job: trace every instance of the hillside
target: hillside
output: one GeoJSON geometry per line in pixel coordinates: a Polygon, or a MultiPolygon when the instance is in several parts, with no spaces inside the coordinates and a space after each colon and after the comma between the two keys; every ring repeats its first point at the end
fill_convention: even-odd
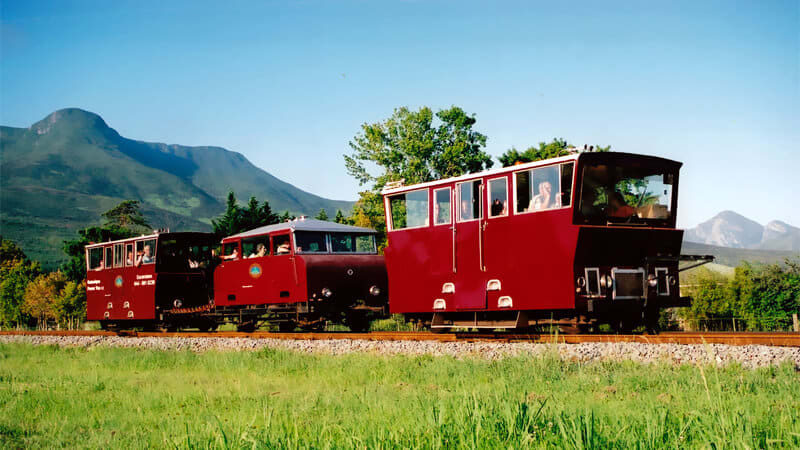
{"type": "Polygon", "coordinates": [[[53,267],[61,261],[61,242],[75,235],[76,230],[99,221],[99,214],[127,198],[142,201],[144,213],[153,226],[184,230],[208,230],[211,219],[223,211],[226,193],[232,188],[242,202],[252,196],[269,201],[274,211],[288,210],[296,214],[316,214],[322,207],[333,213],[339,208],[347,212],[352,206],[352,202],[329,200],[301,190],[254,166],[243,155],[217,147],[192,147],[143,142],[122,137],[98,115],[78,109],[63,109],[55,112],[28,128],[0,127],[0,222],[3,237],[16,241],[32,258],[40,260],[46,267],[53,267]]]}
{"type": "Polygon", "coordinates": [[[715,256],[715,263],[727,266],[734,267],[738,265],[743,261],[747,261],[770,264],[777,263],[783,263],[786,258],[800,259],[800,251],[785,251],[754,249],[747,249],[724,247],[691,242],[684,241],[681,250],[682,254],[695,254],[704,255],[709,254],[715,256]]]}

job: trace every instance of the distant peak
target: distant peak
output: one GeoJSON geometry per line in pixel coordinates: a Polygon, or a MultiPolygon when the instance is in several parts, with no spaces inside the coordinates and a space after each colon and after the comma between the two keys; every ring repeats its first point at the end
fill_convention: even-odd
{"type": "Polygon", "coordinates": [[[38,134],[46,134],[55,126],[61,126],[87,128],[92,128],[103,131],[112,130],[98,114],[77,108],[66,108],[55,111],[29,128],[38,134]]]}

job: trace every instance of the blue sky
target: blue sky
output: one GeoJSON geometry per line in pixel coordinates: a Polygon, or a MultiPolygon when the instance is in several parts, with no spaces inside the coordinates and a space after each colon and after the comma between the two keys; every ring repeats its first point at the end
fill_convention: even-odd
{"type": "Polygon", "coordinates": [[[24,128],[60,107],[79,107],[98,113],[124,136],[142,140],[189,145],[217,145],[242,153],[256,165],[301,188],[334,199],[356,199],[359,186],[346,174],[342,156],[362,123],[383,120],[398,106],[444,108],[454,104],[477,116],[476,128],[489,137],[487,149],[495,157],[513,145],[520,149],[559,136],[574,144],[610,144],[614,150],[660,155],[683,162],[678,225],[690,227],[728,208],[762,223],[776,218],[800,226],[798,166],[800,158],[800,2],[679,2],[427,2],[333,2],[67,1],[47,2],[2,0],[0,15],[0,123],[24,128]]]}

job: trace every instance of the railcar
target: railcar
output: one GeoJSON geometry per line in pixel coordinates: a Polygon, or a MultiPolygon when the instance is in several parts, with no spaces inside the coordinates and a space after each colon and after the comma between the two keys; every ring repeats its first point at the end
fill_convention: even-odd
{"type": "Polygon", "coordinates": [[[212,314],[219,320],[236,316],[240,327],[254,327],[262,320],[277,323],[281,331],[293,330],[296,326],[312,330],[319,329],[326,321],[344,323],[354,331],[363,331],[368,328],[370,319],[387,315],[388,282],[384,259],[377,251],[374,230],[312,219],[303,218],[287,222],[266,226],[224,238],[222,242],[222,262],[214,272],[215,309],[212,314]]]}
{"type": "MultiPolygon", "coordinates": [[[[211,252],[214,242],[213,234],[205,233],[185,232],[175,233],[156,233],[150,235],[89,245],[85,247],[87,267],[87,320],[98,320],[103,329],[141,327],[149,328],[165,324],[171,327],[186,323],[180,322],[185,316],[177,315],[178,311],[198,311],[210,309],[213,305],[211,297],[209,268],[212,259],[211,252]]],[[[206,328],[213,326],[210,320],[192,316],[190,325],[206,328]]]]}
{"type": "Polygon", "coordinates": [[[398,182],[382,191],[387,221],[388,246],[385,251],[391,294],[389,310],[440,331],[450,328],[523,328],[553,323],[569,331],[583,330],[607,323],[621,332],[643,325],[655,329],[660,308],[687,305],[690,299],[679,293],[679,263],[683,231],[675,228],[680,162],[652,156],[610,152],[577,152],[561,157],[426,183],[405,186],[398,182]]]}

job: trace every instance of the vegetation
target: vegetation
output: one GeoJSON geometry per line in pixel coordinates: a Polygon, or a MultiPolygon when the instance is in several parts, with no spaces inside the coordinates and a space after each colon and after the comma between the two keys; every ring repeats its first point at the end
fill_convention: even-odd
{"type": "Polygon", "coordinates": [[[40,263],[28,260],[24,252],[11,241],[2,239],[0,245],[0,327],[5,328],[18,327],[29,324],[30,317],[21,310],[24,301],[24,294],[29,283],[42,274],[40,263]]]}
{"type": "Polygon", "coordinates": [[[213,231],[220,239],[226,236],[230,236],[248,230],[280,222],[281,217],[273,213],[268,201],[264,201],[261,205],[255,197],[251,197],[246,208],[240,207],[237,202],[234,191],[230,191],[227,198],[226,211],[218,218],[212,221],[213,231]]]}
{"type": "MultiPolygon", "coordinates": [[[[512,166],[518,163],[524,163],[553,158],[569,154],[569,149],[574,148],[563,139],[555,138],[549,143],[541,142],[537,146],[531,146],[520,153],[514,146],[501,155],[498,159],[504,167],[512,166]]],[[[597,146],[592,146],[592,151],[601,152],[605,152],[610,151],[611,145],[605,147],[597,146]]]]}
{"type": "Polygon", "coordinates": [[[698,269],[683,279],[682,284],[687,285],[682,293],[693,296],[692,306],[681,310],[680,315],[689,329],[754,331],[765,330],[792,330],[792,314],[800,314],[800,261],[787,259],[784,264],[756,265],[746,262],[739,265],[730,276],[702,268],[698,269]]]}
{"type": "Polygon", "coordinates": [[[485,152],[486,136],[472,129],[477,120],[457,106],[438,111],[435,115],[427,106],[414,112],[404,107],[395,109],[391,117],[381,122],[362,125],[361,130],[349,144],[354,153],[344,156],[347,172],[358,180],[361,185],[371,185],[369,190],[361,192],[350,219],[353,225],[374,228],[383,236],[385,232],[385,220],[380,192],[388,182],[404,180],[405,184],[413,184],[475,172],[492,167],[493,163],[489,154],[485,152]],[[374,166],[377,172],[371,170],[374,166]]]}
{"type": "Polygon", "coordinates": [[[578,363],[546,358],[514,358],[496,361],[468,358],[355,355],[318,356],[268,349],[251,353],[191,353],[112,348],[59,348],[0,344],[0,446],[4,447],[307,448],[759,448],[800,446],[800,399],[796,372],[792,366],[760,370],[666,365],[649,366],[632,363],[578,363]]]}

